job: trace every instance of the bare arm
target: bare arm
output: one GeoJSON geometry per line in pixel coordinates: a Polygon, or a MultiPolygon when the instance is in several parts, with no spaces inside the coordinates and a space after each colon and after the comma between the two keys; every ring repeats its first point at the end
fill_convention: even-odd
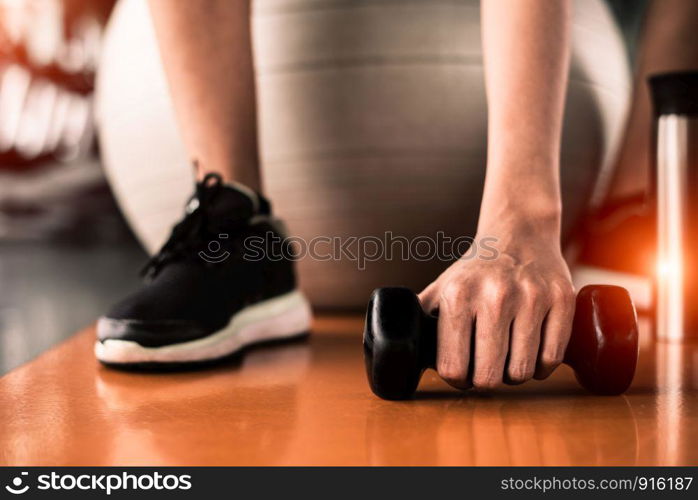
{"type": "Polygon", "coordinates": [[[559,158],[563,105],[567,80],[569,44],[569,0],[482,0],[482,32],[488,104],[488,163],[483,208],[485,216],[497,216],[502,209],[524,212],[540,217],[550,217],[560,222],[559,158]]]}
{"type": "Polygon", "coordinates": [[[569,338],[574,307],[574,297],[569,272],[559,249],[561,206],[559,183],[559,155],[564,97],[568,67],[570,0],[482,0],[482,26],[488,105],[488,151],[487,172],[476,241],[483,237],[494,237],[499,255],[495,260],[460,259],[419,295],[426,309],[439,309],[437,369],[443,378],[456,387],[495,387],[503,381],[519,383],[534,377],[545,378],[560,363],[569,338]],[[471,354],[475,365],[470,366],[471,354]]]}

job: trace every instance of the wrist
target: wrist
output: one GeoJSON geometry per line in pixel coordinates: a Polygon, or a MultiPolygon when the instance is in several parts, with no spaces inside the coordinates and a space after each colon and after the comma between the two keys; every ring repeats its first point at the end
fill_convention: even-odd
{"type": "Polygon", "coordinates": [[[489,209],[483,205],[480,216],[477,233],[479,237],[485,237],[494,238],[503,245],[507,247],[526,247],[544,245],[559,247],[561,230],[561,209],[557,206],[538,206],[532,207],[530,203],[523,206],[507,202],[499,205],[495,208],[489,209]]]}
{"type": "Polygon", "coordinates": [[[531,226],[542,231],[550,231],[559,230],[561,220],[562,208],[561,200],[556,193],[544,192],[522,186],[517,192],[504,192],[500,191],[490,196],[483,196],[480,215],[479,224],[487,226],[496,226],[503,225],[512,226],[512,229],[531,226]]]}
{"type": "Polygon", "coordinates": [[[509,161],[502,163],[493,161],[488,162],[487,174],[481,207],[481,214],[491,214],[498,218],[503,217],[508,219],[537,220],[553,223],[560,219],[562,208],[559,184],[559,166],[556,162],[537,160],[527,160],[522,158],[517,161],[509,161]]]}

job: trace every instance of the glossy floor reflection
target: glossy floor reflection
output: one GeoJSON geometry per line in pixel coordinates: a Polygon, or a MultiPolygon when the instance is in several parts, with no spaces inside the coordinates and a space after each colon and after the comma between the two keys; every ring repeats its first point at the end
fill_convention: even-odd
{"type": "Polygon", "coordinates": [[[387,402],[376,399],[368,390],[363,373],[360,317],[322,317],[316,321],[314,334],[308,342],[252,351],[239,361],[204,371],[159,375],[122,373],[99,367],[91,354],[94,331],[88,330],[0,379],[0,465],[257,465],[653,465],[698,465],[698,346],[644,344],[638,374],[630,391],[623,397],[595,397],[577,387],[571,371],[563,366],[551,379],[502,390],[494,394],[459,394],[447,388],[432,372],[425,375],[418,400],[406,402],[387,402]]]}
{"type": "Polygon", "coordinates": [[[40,242],[9,243],[0,241],[0,375],[33,358],[92,322],[96,316],[137,286],[140,281],[138,270],[148,258],[134,240],[97,242],[93,244],[63,244],[40,242]]]}

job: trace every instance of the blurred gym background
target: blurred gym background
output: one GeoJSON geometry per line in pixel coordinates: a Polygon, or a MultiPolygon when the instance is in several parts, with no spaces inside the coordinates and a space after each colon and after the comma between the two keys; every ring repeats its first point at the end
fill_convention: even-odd
{"type": "Polygon", "coordinates": [[[119,213],[100,167],[94,124],[92,94],[103,28],[115,0],[1,0],[0,5],[0,374],[23,363],[93,320],[99,311],[137,282],[136,270],[145,257],[119,213]],[[124,273],[124,269],[133,269],[134,273],[124,273]]]}
{"type": "MultiPolygon", "coordinates": [[[[138,283],[137,272],[146,255],[129,230],[114,201],[100,165],[99,147],[96,138],[92,95],[104,28],[116,0],[0,0],[0,374],[17,366],[90,323],[114,300],[138,283]]],[[[632,60],[632,50],[641,22],[644,2],[633,0],[609,0],[628,44],[628,57],[632,60]]]]}

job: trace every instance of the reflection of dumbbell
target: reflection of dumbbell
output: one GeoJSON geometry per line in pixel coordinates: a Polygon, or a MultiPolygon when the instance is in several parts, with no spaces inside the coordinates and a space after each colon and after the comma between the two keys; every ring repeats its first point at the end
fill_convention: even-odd
{"type": "MultiPolygon", "coordinates": [[[[435,367],[437,318],[424,313],[416,295],[408,288],[380,288],[374,292],[368,304],[363,342],[367,374],[372,391],[381,398],[394,400],[411,398],[425,369],[435,367]]],[[[629,387],[634,375],[638,354],[638,334],[635,308],[627,291],[622,287],[603,285],[585,286],[578,294],[572,333],[563,361],[572,367],[580,384],[594,394],[613,395],[621,394],[629,387]]]]}

